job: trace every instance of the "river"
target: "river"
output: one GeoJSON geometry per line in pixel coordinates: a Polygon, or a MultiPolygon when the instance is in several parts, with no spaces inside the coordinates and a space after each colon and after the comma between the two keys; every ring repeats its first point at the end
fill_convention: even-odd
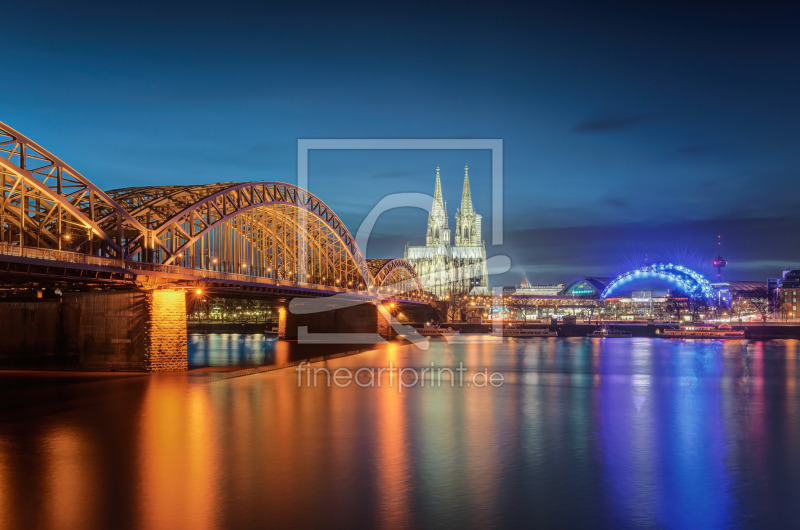
{"type": "Polygon", "coordinates": [[[800,520],[800,428],[797,341],[688,341],[641,338],[601,339],[497,339],[468,334],[449,341],[433,340],[427,350],[393,344],[346,357],[334,349],[330,359],[293,367],[309,352],[262,335],[191,335],[190,372],[174,374],[97,374],[0,372],[0,528],[70,528],[363,527],[386,528],[434,527],[643,528],[785,528],[800,520]]]}

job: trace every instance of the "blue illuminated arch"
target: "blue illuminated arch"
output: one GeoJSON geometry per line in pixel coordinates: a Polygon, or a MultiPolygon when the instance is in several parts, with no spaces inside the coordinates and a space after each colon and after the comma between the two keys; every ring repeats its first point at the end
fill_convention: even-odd
{"type": "Polygon", "coordinates": [[[666,281],[677,287],[691,298],[708,302],[713,302],[714,298],[713,290],[709,282],[702,274],[681,265],[659,263],[626,272],[617,277],[608,284],[601,294],[601,298],[605,299],[617,288],[632,281],[646,279],[657,279],[666,281]]]}

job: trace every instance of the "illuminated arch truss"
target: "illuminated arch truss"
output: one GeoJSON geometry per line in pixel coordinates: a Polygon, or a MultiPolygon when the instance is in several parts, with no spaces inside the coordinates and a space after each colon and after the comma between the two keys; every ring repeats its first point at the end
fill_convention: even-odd
{"type": "Polygon", "coordinates": [[[113,190],[108,194],[126,208],[136,220],[147,228],[144,237],[135,240],[127,250],[132,259],[152,263],[243,274],[358,289],[370,287],[371,281],[367,264],[349,231],[329,207],[312,194],[291,184],[276,182],[253,182],[249,183],[225,183],[203,186],[167,186],[113,190]]]}
{"type": "Polygon", "coordinates": [[[607,285],[601,294],[601,298],[605,299],[616,289],[622,285],[639,279],[657,279],[666,281],[674,285],[692,299],[704,301],[710,303],[715,299],[712,287],[708,281],[702,274],[681,265],[659,263],[626,272],[613,280],[607,285]]]}
{"type": "Polygon", "coordinates": [[[75,251],[105,257],[123,257],[128,237],[135,237],[145,229],[123,208],[78,172],[28,138],[0,122],[0,242],[23,246],[75,251]]]}
{"type": "Polygon", "coordinates": [[[205,186],[165,186],[117,190],[106,193],[51,154],[15,131],[0,127],[0,176],[2,187],[0,218],[2,242],[31,247],[73,251],[101,257],[122,257],[136,261],[241,273],[361,289],[370,284],[366,263],[346,228],[327,206],[311,194],[294,186],[281,183],[220,184],[205,186]]]}
{"type": "Polygon", "coordinates": [[[373,284],[376,288],[378,292],[389,295],[403,293],[413,293],[420,296],[424,294],[423,286],[413,266],[407,261],[403,259],[376,259],[368,261],[371,275],[373,279],[373,284]]]}
{"type": "Polygon", "coordinates": [[[404,260],[379,260],[381,266],[372,271],[345,225],[325,203],[309,192],[290,184],[275,182],[224,183],[205,185],[154,186],[121,189],[104,192],[82,175],[33,141],[4,124],[0,125],[0,243],[42,249],[70,251],[88,255],[158,265],[172,265],[193,269],[233,273],[356,289],[379,287],[405,292],[423,292],[412,266],[404,260]]]}

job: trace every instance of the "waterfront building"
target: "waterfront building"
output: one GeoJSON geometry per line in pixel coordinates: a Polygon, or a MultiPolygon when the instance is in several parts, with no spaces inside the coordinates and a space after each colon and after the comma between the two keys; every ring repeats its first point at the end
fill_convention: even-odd
{"type": "Polygon", "coordinates": [[[559,284],[555,285],[549,284],[531,284],[524,273],[519,286],[514,290],[514,294],[519,295],[542,296],[557,296],[564,288],[564,284],[559,284]]]}
{"type": "Polygon", "coordinates": [[[783,277],[777,290],[777,303],[781,318],[794,320],[798,318],[797,307],[798,309],[797,295],[800,290],[800,270],[793,270],[784,272],[783,277]]]}
{"type": "Polygon", "coordinates": [[[482,295],[489,295],[485,245],[482,239],[482,216],[475,212],[472,202],[467,165],[465,170],[461,204],[456,213],[455,244],[451,244],[451,234],[445,202],[443,198],[439,167],[437,165],[433,203],[429,214],[425,242],[424,246],[406,246],[404,258],[413,265],[425,289],[443,300],[449,296],[482,295]]]}

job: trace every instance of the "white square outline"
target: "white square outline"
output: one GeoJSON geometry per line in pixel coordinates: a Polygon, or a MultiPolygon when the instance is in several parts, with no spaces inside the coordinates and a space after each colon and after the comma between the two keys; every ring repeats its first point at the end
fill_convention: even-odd
{"type": "MultiPolygon", "coordinates": [[[[297,186],[311,193],[309,188],[308,159],[310,150],[491,150],[491,174],[492,186],[491,193],[492,235],[491,246],[503,245],[503,139],[497,139],[340,139],[299,139],[297,141],[297,186]]],[[[350,334],[308,333],[307,326],[302,331],[303,339],[315,342],[322,340],[330,342],[335,335],[337,340],[332,342],[350,342],[340,338],[347,337],[359,344],[366,338],[359,334],[350,334]]],[[[299,335],[297,341],[302,341],[299,335]]]]}

